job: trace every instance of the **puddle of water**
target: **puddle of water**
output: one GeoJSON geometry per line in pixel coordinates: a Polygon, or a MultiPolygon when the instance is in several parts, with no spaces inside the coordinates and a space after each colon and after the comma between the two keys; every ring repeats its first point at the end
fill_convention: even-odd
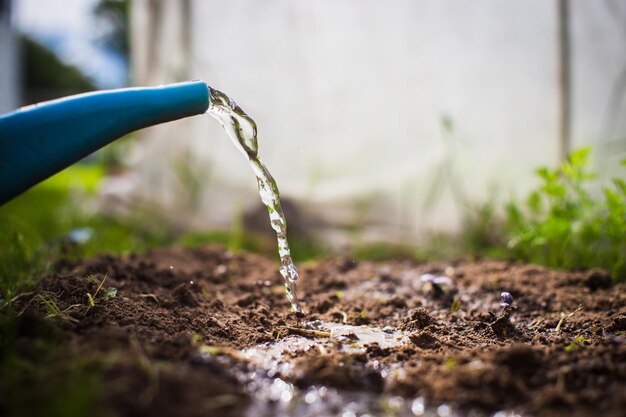
{"type": "Polygon", "coordinates": [[[364,351],[366,346],[376,343],[382,348],[389,348],[401,345],[408,342],[408,333],[400,331],[390,327],[381,328],[368,326],[355,326],[344,324],[328,322],[323,322],[317,323],[313,322],[311,325],[318,326],[329,331],[333,338],[343,342],[352,341],[344,345],[344,350],[351,351],[364,351]]]}
{"type": "MultiPolygon", "coordinates": [[[[310,416],[323,417],[368,417],[379,416],[412,417],[418,416],[431,417],[456,417],[450,407],[444,405],[437,408],[427,407],[422,398],[407,399],[387,394],[346,391],[326,386],[311,386],[301,390],[287,380],[294,374],[294,366],[288,357],[290,353],[312,349],[319,349],[321,354],[328,354],[340,348],[342,352],[355,353],[364,352],[367,345],[376,343],[384,349],[399,346],[408,341],[408,333],[390,327],[354,326],[345,324],[317,321],[304,324],[304,332],[314,332],[319,337],[307,337],[296,334],[289,335],[275,342],[261,344],[237,353],[237,357],[244,359],[249,363],[246,370],[235,371],[235,376],[246,388],[253,400],[247,409],[245,415],[251,417],[306,417],[310,416]]],[[[403,370],[401,364],[382,367],[375,361],[368,365],[380,373],[384,380],[401,377],[403,370]]],[[[230,361],[222,364],[226,369],[237,369],[230,361]]],[[[205,356],[206,361],[216,359],[205,356]]]]}
{"type": "Polygon", "coordinates": [[[285,353],[300,351],[306,351],[319,345],[318,341],[300,336],[290,335],[274,343],[265,343],[245,350],[241,352],[242,356],[247,359],[256,366],[267,371],[270,377],[277,375],[290,375],[293,369],[293,365],[285,360],[285,353]]]}
{"type": "Polygon", "coordinates": [[[432,417],[454,417],[450,414],[441,416],[433,409],[427,408],[421,398],[413,400],[406,400],[400,397],[354,392],[347,392],[321,386],[313,386],[301,391],[296,389],[281,399],[272,403],[254,402],[247,411],[247,416],[264,417],[274,416],[279,417],[372,417],[376,416],[413,417],[417,416],[432,417]]]}
{"type": "Polygon", "coordinates": [[[382,348],[389,348],[401,345],[408,341],[408,333],[391,328],[382,328],[367,326],[356,326],[330,322],[315,321],[304,323],[304,331],[312,330],[319,334],[326,333],[329,337],[321,337],[311,338],[299,335],[289,335],[275,342],[265,343],[242,351],[241,355],[255,365],[268,371],[272,376],[276,374],[289,375],[292,370],[292,366],[286,358],[286,353],[305,351],[314,348],[320,349],[320,355],[324,351],[330,351],[335,348],[334,343],[339,342],[343,351],[353,353],[365,352],[367,346],[376,343],[382,348]]]}

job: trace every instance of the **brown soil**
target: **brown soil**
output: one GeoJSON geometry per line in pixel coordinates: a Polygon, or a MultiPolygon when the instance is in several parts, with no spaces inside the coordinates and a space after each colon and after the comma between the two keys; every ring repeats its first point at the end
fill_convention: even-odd
{"type": "MultiPolygon", "coordinates": [[[[365,353],[351,353],[340,347],[290,353],[297,372],[289,378],[298,388],[320,385],[375,395],[382,392],[408,399],[422,397],[432,404],[449,403],[462,413],[488,414],[500,410],[514,410],[530,416],[623,416],[626,409],[626,284],[614,284],[603,271],[563,272],[532,265],[495,261],[420,263],[409,260],[358,263],[348,259],[335,259],[300,265],[301,281],[298,289],[309,321],[318,320],[401,329],[409,333],[409,342],[391,349],[369,344],[365,353]],[[446,274],[454,281],[453,288],[437,292],[419,280],[423,273],[446,274]],[[501,312],[500,291],[509,291],[516,300],[509,319],[501,312]],[[377,369],[388,365],[403,368],[401,376],[383,378],[377,369]]],[[[234,352],[283,337],[300,325],[290,313],[275,260],[249,254],[233,254],[215,246],[195,250],[174,248],[153,250],[144,254],[115,257],[105,255],[62,266],[62,272],[42,279],[35,294],[17,303],[23,320],[35,320],[51,312],[41,300],[53,300],[61,312],[55,316],[66,331],[63,346],[70,357],[86,357],[101,364],[105,400],[114,414],[126,416],[215,416],[242,415],[254,398],[234,375],[234,368],[247,366],[234,352]],[[206,351],[217,353],[231,352],[231,369],[224,363],[199,360],[198,351],[202,345],[206,351]],[[106,298],[106,288],[117,288],[117,295],[106,298]],[[89,308],[87,294],[95,295],[95,304],[89,308]]],[[[25,331],[23,346],[28,346],[28,335],[25,331]]]]}

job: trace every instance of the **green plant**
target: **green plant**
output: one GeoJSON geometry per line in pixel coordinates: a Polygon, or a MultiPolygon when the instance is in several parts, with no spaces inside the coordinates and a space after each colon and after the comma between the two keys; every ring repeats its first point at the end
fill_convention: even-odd
{"type": "MultiPolygon", "coordinates": [[[[91,308],[95,307],[96,303],[100,302],[102,300],[107,300],[116,297],[117,293],[117,289],[113,287],[109,287],[103,290],[100,298],[98,296],[108,275],[106,273],[104,277],[100,282],[93,295],[90,293],[86,293],[87,301],[87,308],[84,313],[85,316],[91,308]]],[[[88,279],[93,277],[89,275],[88,279]]]]}
{"type": "Polygon", "coordinates": [[[569,352],[570,351],[577,351],[584,347],[587,344],[591,343],[592,341],[588,339],[583,336],[576,336],[572,341],[572,342],[565,347],[565,351],[569,352]]]}
{"type": "MultiPolygon", "coordinates": [[[[516,258],[549,266],[573,269],[582,268],[602,267],[610,271],[615,279],[626,280],[626,180],[619,178],[613,178],[612,186],[602,187],[602,196],[594,198],[591,193],[591,186],[598,176],[589,169],[590,148],[584,148],[572,153],[567,161],[556,169],[541,168],[536,171],[542,184],[528,196],[525,211],[516,203],[511,203],[507,206],[506,231],[509,238],[508,245],[511,255],[516,258]]],[[[621,163],[626,166],[626,159],[621,163]]]]}

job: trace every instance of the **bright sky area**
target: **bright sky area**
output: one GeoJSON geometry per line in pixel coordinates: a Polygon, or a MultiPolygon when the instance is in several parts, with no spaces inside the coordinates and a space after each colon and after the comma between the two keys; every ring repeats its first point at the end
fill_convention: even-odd
{"type": "Polygon", "coordinates": [[[25,33],[54,51],[64,61],[77,67],[94,80],[97,86],[103,88],[121,87],[125,81],[125,70],[123,61],[117,56],[99,45],[98,39],[105,29],[94,17],[92,13],[96,0],[20,0],[14,2],[14,17],[16,25],[25,33]]]}

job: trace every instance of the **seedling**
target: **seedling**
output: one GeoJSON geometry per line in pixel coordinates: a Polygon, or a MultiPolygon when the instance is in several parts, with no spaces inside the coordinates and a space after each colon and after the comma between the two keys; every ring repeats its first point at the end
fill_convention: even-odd
{"type": "Polygon", "coordinates": [[[195,332],[193,332],[191,336],[191,346],[194,347],[198,346],[200,343],[202,339],[201,335],[195,332]]]}
{"type": "Polygon", "coordinates": [[[274,330],[272,334],[273,339],[274,337],[275,342],[277,342],[283,338],[284,336],[280,330],[274,330]]]}
{"type": "MultiPolygon", "coordinates": [[[[85,316],[89,312],[91,308],[95,307],[96,302],[96,298],[101,290],[103,285],[106,280],[108,275],[105,274],[104,278],[102,279],[93,295],[90,293],[86,293],[87,299],[87,308],[84,314],[85,316]]],[[[105,289],[103,298],[106,299],[114,298],[117,294],[117,289],[113,287],[108,287],[110,288],[105,289]]]]}
{"type": "Polygon", "coordinates": [[[446,359],[443,365],[446,369],[448,369],[452,368],[457,365],[457,363],[456,359],[452,358],[447,358],[449,359],[446,359]]]}
{"type": "Polygon", "coordinates": [[[569,345],[565,347],[565,351],[569,352],[570,351],[576,351],[583,347],[585,343],[589,343],[592,341],[582,336],[578,336],[573,339],[573,340],[569,345]]]}
{"type": "Polygon", "coordinates": [[[67,312],[69,308],[62,311],[58,306],[55,301],[52,297],[45,297],[41,294],[37,294],[37,298],[42,306],[47,310],[46,318],[65,320],[74,323],[79,321],[68,315],[67,312]]]}
{"type": "Polygon", "coordinates": [[[498,317],[490,326],[494,332],[498,337],[502,337],[506,338],[513,334],[516,330],[512,323],[510,322],[510,318],[512,311],[516,308],[512,305],[514,300],[512,295],[508,292],[501,292],[500,296],[501,300],[502,311],[498,317]]]}
{"type": "Polygon", "coordinates": [[[508,292],[502,292],[501,295],[501,305],[505,310],[511,308],[513,303],[513,299],[512,295],[508,292]]]}
{"type": "Polygon", "coordinates": [[[505,291],[500,293],[502,311],[500,317],[509,320],[511,313],[514,308],[513,304],[514,300],[513,296],[508,292],[505,291]]]}

